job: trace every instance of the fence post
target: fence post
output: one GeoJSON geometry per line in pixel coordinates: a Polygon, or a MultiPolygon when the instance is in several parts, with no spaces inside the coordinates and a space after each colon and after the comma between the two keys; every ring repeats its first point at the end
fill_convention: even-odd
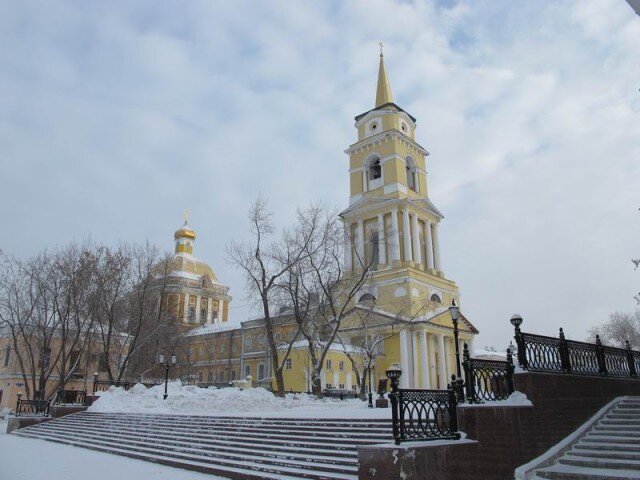
{"type": "Polygon", "coordinates": [[[449,421],[450,429],[453,434],[455,439],[459,439],[460,435],[458,431],[457,406],[457,399],[456,392],[454,388],[449,388],[448,393],[448,398],[449,400],[448,404],[449,416],[449,421]]]}
{"type": "Polygon", "coordinates": [[[627,353],[626,351],[628,365],[630,374],[633,377],[637,377],[637,373],[633,354],[630,344],[628,340],[626,340],[626,347],[627,353]]]}
{"type": "Polygon", "coordinates": [[[562,328],[559,328],[559,340],[560,338],[559,347],[559,351],[561,364],[561,368],[564,373],[570,373],[571,371],[570,357],[569,354],[568,345],[562,328]]]}
{"type": "Polygon", "coordinates": [[[475,384],[473,368],[467,343],[464,343],[463,352],[463,361],[462,363],[464,371],[465,379],[465,385],[467,402],[471,404],[475,402],[475,384]]]}
{"type": "Polygon", "coordinates": [[[604,353],[604,351],[600,337],[596,334],[596,349],[599,369],[600,375],[607,375],[607,371],[604,353]]]}
{"type": "Polygon", "coordinates": [[[507,377],[506,375],[507,383],[507,392],[510,396],[515,390],[514,385],[514,374],[515,368],[513,362],[513,358],[512,354],[511,349],[507,348],[507,355],[506,359],[508,364],[507,369],[507,377]]]}

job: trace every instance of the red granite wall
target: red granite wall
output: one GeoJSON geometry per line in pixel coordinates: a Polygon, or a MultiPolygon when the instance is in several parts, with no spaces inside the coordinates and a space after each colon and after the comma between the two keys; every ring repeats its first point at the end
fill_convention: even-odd
{"type": "Polygon", "coordinates": [[[367,451],[361,454],[360,480],[392,479],[400,478],[399,465],[405,465],[405,475],[410,469],[411,473],[405,480],[429,478],[435,470],[442,479],[453,480],[473,478],[477,480],[511,480],[516,467],[529,461],[543,453],[577,428],[607,403],[616,397],[627,395],[640,395],[640,380],[574,376],[568,375],[523,373],[515,375],[515,385],[517,390],[526,394],[533,403],[532,407],[488,406],[466,406],[459,408],[459,429],[467,434],[467,438],[477,441],[475,445],[431,447],[432,448],[406,446],[395,453],[396,462],[380,462],[388,453],[367,451]],[[366,463],[376,458],[375,476],[366,463]]]}

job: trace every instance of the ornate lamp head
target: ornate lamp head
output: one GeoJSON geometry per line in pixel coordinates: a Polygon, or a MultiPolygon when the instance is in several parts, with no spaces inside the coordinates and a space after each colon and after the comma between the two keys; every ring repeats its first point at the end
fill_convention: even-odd
{"type": "Polygon", "coordinates": [[[518,314],[515,314],[511,317],[510,322],[515,328],[519,328],[523,321],[522,317],[518,314]]]}
{"type": "Polygon", "coordinates": [[[400,377],[402,373],[402,369],[400,367],[397,363],[393,363],[385,372],[388,378],[392,381],[397,381],[400,377]]]}

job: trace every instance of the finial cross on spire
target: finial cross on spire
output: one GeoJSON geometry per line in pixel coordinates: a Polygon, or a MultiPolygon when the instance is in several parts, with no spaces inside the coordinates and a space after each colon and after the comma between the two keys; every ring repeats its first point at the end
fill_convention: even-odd
{"type": "Polygon", "coordinates": [[[190,212],[189,208],[186,208],[184,212],[184,223],[187,224],[188,224],[190,213],[190,212]]]}
{"type": "Polygon", "coordinates": [[[382,41],[381,41],[378,43],[380,47],[380,56],[383,57],[383,48],[384,46],[382,41]]]}

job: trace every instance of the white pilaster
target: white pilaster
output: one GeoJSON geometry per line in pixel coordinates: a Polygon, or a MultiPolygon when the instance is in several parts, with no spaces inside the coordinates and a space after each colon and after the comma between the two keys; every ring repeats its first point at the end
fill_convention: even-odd
{"type": "Polygon", "coordinates": [[[346,372],[345,377],[345,389],[347,390],[351,390],[352,388],[352,372],[346,372]]]}
{"type": "Polygon", "coordinates": [[[405,328],[400,333],[399,337],[400,347],[400,365],[402,372],[400,379],[400,388],[409,388],[410,382],[410,376],[409,353],[408,349],[409,345],[408,338],[408,333],[405,328]]]}
{"type": "Polygon", "coordinates": [[[224,302],[224,300],[219,300],[218,320],[218,322],[222,322],[223,320],[224,302]]]}
{"type": "Polygon", "coordinates": [[[394,207],[391,211],[391,225],[390,240],[390,253],[391,261],[395,261],[400,260],[400,243],[399,234],[398,213],[398,209],[394,207]]]}
{"type": "Polygon", "coordinates": [[[364,225],[363,220],[359,220],[357,224],[357,244],[356,267],[361,269],[366,263],[364,256],[365,251],[364,238],[364,225]]]}
{"type": "Polygon", "coordinates": [[[208,323],[212,323],[213,321],[213,299],[211,298],[209,298],[207,304],[207,311],[208,323]]]}
{"type": "Polygon", "coordinates": [[[352,245],[350,231],[350,224],[344,223],[344,254],[345,270],[349,272],[352,268],[353,263],[352,262],[352,245]]]}
{"type": "Polygon", "coordinates": [[[199,296],[196,296],[196,317],[195,321],[199,324],[201,320],[200,316],[201,304],[201,296],[197,295],[199,296]]]}
{"type": "Polygon", "coordinates": [[[381,264],[387,264],[386,251],[386,244],[384,224],[384,218],[383,214],[378,214],[377,218],[378,230],[378,240],[379,262],[381,264]]]}
{"type": "Polygon", "coordinates": [[[421,332],[411,332],[411,350],[413,353],[413,379],[412,388],[419,388],[418,382],[420,381],[420,359],[418,358],[418,354],[420,351],[420,337],[418,336],[421,332]]]}
{"type": "Polygon", "coordinates": [[[439,224],[435,223],[432,225],[433,245],[434,263],[434,267],[436,271],[442,271],[441,264],[440,253],[439,240],[438,229],[438,225],[439,224]]]}
{"type": "Polygon", "coordinates": [[[437,373],[436,369],[437,367],[437,341],[434,334],[427,334],[428,347],[428,351],[430,363],[430,377],[431,383],[434,388],[438,388],[437,373]]]}
{"type": "Polygon", "coordinates": [[[420,340],[420,346],[422,362],[421,361],[422,369],[422,375],[421,388],[431,389],[430,374],[430,363],[428,354],[427,335],[425,331],[419,332],[420,340]]]}
{"type": "Polygon", "coordinates": [[[340,374],[338,371],[334,371],[333,374],[333,381],[332,383],[334,388],[338,388],[340,383],[339,380],[340,374]]]}
{"type": "Polygon", "coordinates": [[[413,257],[411,247],[411,238],[409,212],[406,208],[403,211],[403,233],[404,255],[404,261],[412,261],[413,257]]]}
{"type": "Polygon", "coordinates": [[[445,339],[443,334],[438,334],[438,370],[439,382],[438,389],[445,389],[448,383],[446,362],[447,362],[445,350],[445,339]]]}
{"type": "Polygon", "coordinates": [[[426,256],[427,269],[434,269],[433,243],[432,237],[431,224],[429,220],[425,220],[425,234],[426,256]]]}
{"type": "Polygon", "coordinates": [[[367,172],[366,170],[362,172],[362,189],[363,193],[367,191],[367,172]]]}
{"type": "Polygon", "coordinates": [[[412,227],[412,238],[414,259],[415,263],[420,264],[422,263],[422,259],[420,241],[418,217],[415,213],[411,215],[412,227]]]}

